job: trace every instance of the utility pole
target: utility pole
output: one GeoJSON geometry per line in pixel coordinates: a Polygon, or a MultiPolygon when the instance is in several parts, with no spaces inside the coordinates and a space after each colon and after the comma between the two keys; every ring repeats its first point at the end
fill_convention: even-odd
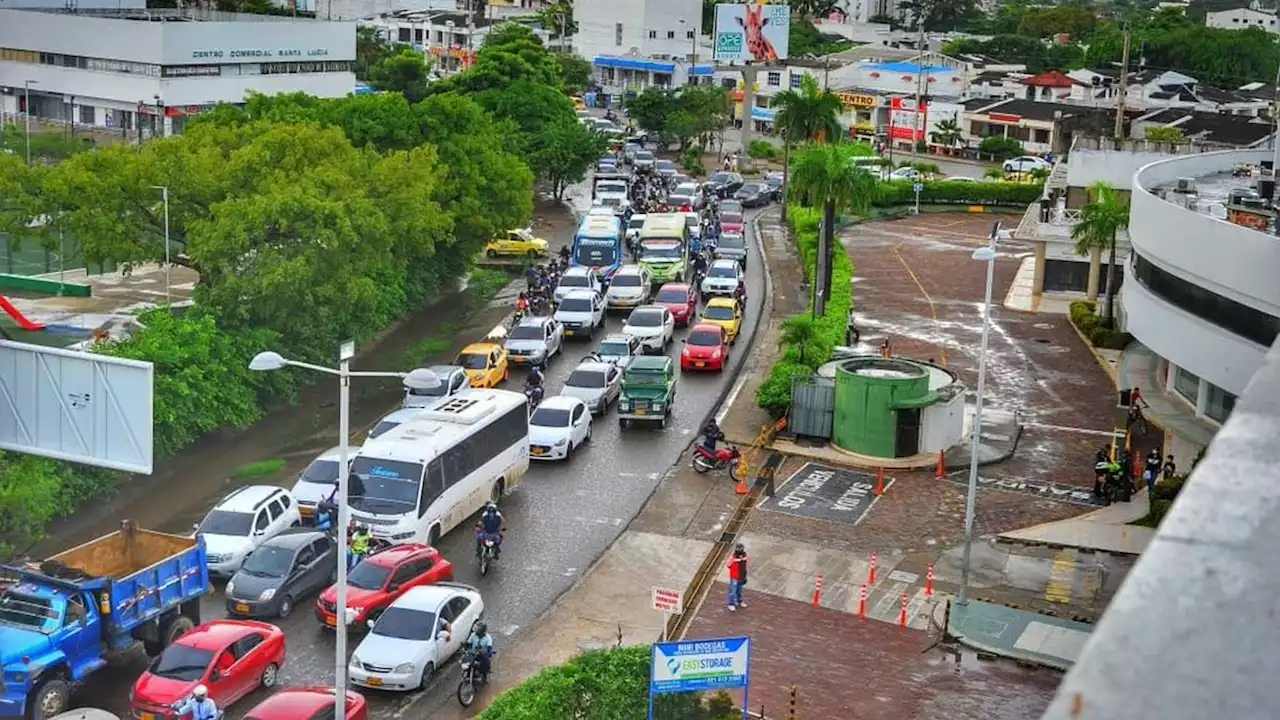
{"type": "Polygon", "coordinates": [[[755,99],[754,89],[758,72],[754,65],[748,64],[743,67],[742,73],[744,85],[743,89],[742,112],[741,145],[739,154],[744,163],[748,158],[747,151],[750,141],[753,119],[753,111],[755,99]]]}
{"type": "MultiPolygon", "coordinates": [[[[1277,140],[1277,135],[1280,131],[1280,66],[1278,66],[1275,85],[1275,93],[1270,113],[1273,128],[1273,132],[1270,142],[1270,147],[1274,150],[1273,161],[1273,178],[1275,177],[1276,169],[1280,167],[1280,144],[1277,140]]],[[[1280,22],[1280,3],[1277,3],[1276,18],[1280,22]]],[[[1277,233],[1280,233],[1280,224],[1277,224],[1277,233]]]]}
{"type": "Polygon", "coordinates": [[[1121,71],[1113,135],[1118,142],[1124,138],[1124,109],[1125,111],[1131,44],[1131,28],[1127,21],[1124,27],[1124,40],[1121,71]]]}
{"type": "Polygon", "coordinates": [[[915,112],[913,119],[912,130],[911,151],[914,156],[920,141],[917,136],[917,132],[923,133],[926,128],[923,102],[925,78],[928,71],[925,55],[926,51],[926,45],[924,25],[924,20],[923,16],[918,16],[917,21],[919,33],[917,45],[919,52],[917,60],[919,65],[916,75],[915,112]]]}

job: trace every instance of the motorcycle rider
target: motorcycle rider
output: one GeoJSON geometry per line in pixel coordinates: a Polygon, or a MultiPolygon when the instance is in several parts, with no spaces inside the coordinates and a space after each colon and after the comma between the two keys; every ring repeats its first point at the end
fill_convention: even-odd
{"type": "Polygon", "coordinates": [[[518,297],[516,305],[516,310],[518,314],[523,315],[527,313],[529,309],[529,301],[525,292],[521,292],[518,297]]]}
{"type": "Polygon", "coordinates": [[[571,251],[568,245],[563,245],[560,249],[558,254],[561,262],[567,267],[569,262],[570,256],[571,251]]]}
{"type": "Polygon", "coordinates": [[[699,444],[711,457],[715,456],[717,442],[725,439],[724,434],[713,417],[707,423],[701,430],[701,438],[699,444]]]}
{"type": "Polygon", "coordinates": [[[495,502],[488,502],[485,507],[482,515],[476,526],[476,553],[478,558],[482,552],[484,540],[488,539],[494,541],[494,559],[500,558],[502,535],[506,528],[504,519],[495,502]]]}
{"type": "Polygon", "coordinates": [[[191,720],[217,720],[220,714],[213,700],[208,697],[208,689],[202,684],[198,684],[194,688],[190,697],[172,706],[179,717],[190,715],[191,720]]]}
{"type": "Polygon", "coordinates": [[[369,553],[372,539],[370,528],[362,524],[357,524],[351,536],[350,543],[350,550],[349,567],[353,566],[362,559],[369,553]]]}
{"type": "Polygon", "coordinates": [[[705,254],[701,253],[695,256],[692,262],[692,269],[694,277],[699,281],[705,276],[707,269],[707,262],[705,254]]]}
{"type": "Polygon", "coordinates": [[[468,649],[475,651],[475,660],[482,682],[487,682],[491,666],[491,661],[494,651],[492,638],[487,632],[487,624],[481,620],[474,627],[472,636],[468,640],[468,649]]]}

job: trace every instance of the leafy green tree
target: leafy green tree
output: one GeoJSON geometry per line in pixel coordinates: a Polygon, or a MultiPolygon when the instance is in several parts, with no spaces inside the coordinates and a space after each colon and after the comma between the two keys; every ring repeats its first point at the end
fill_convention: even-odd
{"type": "Polygon", "coordinates": [[[1120,198],[1114,187],[1100,180],[1089,188],[1090,202],[1080,210],[1080,222],[1072,228],[1071,236],[1076,245],[1076,251],[1081,255],[1090,254],[1091,274],[1097,272],[1101,253],[1105,250],[1108,254],[1105,294],[1104,320],[1108,328],[1114,328],[1114,306],[1116,255],[1116,240],[1119,232],[1128,227],[1129,213],[1129,202],[1120,198]]]}
{"type": "Polygon", "coordinates": [[[566,118],[546,125],[537,136],[533,153],[533,164],[538,170],[540,178],[550,183],[554,198],[559,201],[568,185],[584,180],[588,170],[607,148],[608,142],[601,134],[576,121],[566,118]]]}
{"type": "Polygon", "coordinates": [[[978,150],[980,154],[989,155],[998,161],[1021,155],[1025,153],[1023,146],[1016,140],[999,136],[989,136],[981,140],[978,150]]]}
{"type": "Polygon", "coordinates": [[[573,4],[567,0],[555,0],[557,1],[547,5],[538,12],[539,23],[551,33],[552,38],[568,37],[577,33],[578,26],[573,17],[573,4]]]}
{"type": "Polygon", "coordinates": [[[413,49],[405,49],[397,54],[381,59],[370,68],[369,81],[374,88],[383,91],[401,93],[411,103],[421,101],[426,95],[429,82],[427,61],[423,53],[413,49]]]}
{"type": "Polygon", "coordinates": [[[806,18],[821,18],[841,10],[841,4],[833,0],[792,0],[790,3],[793,14],[806,18]]]}
{"type": "Polygon", "coordinates": [[[799,363],[805,364],[806,352],[816,339],[817,333],[817,324],[813,317],[807,314],[800,314],[787,319],[782,324],[779,339],[780,345],[793,347],[797,349],[799,363]]]}
{"type": "MultiPolygon", "coordinates": [[[[371,26],[359,25],[356,29],[356,50],[355,73],[358,80],[368,80],[370,71],[382,59],[398,54],[399,49],[385,38],[381,30],[371,26]]],[[[404,45],[403,49],[411,46],[404,45]]]]}
{"type": "Polygon", "coordinates": [[[904,0],[898,7],[910,20],[914,28],[922,21],[926,31],[952,31],[981,14],[976,0],[904,0]]]}
{"type": "Polygon", "coordinates": [[[778,109],[775,125],[783,133],[784,141],[788,143],[795,141],[802,142],[812,140],[834,142],[842,136],[839,120],[843,107],[838,95],[821,88],[813,77],[806,75],[801,78],[801,86],[796,90],[789,89],[776,95],[772,104],[778,109]]]}
{"type": "Polygon", "coordinates": [[[1174,127],[1156,126],[1146,127],[1144,134],[1144,139],[1155,142],[1174,142],[1172,143],[1184,142],[1186,139],[1181,129],[1174,127]]]}
{"type": "Polygon", "coordinates": [[[651,88],[633,97],[626,100],[626,109],[628,116],[640,129],[652,133],[664,133],[666,118],[677,109],[678,103],[673,92],[660,89],[651,88]]]}
{"type": "Polygon", "coordinates": [[[1022,15],[1017,28],[1017,34],[1037,38],[1045,38],[1061,33],[1069,35],[1072,40],[1077,41],[1087,38],[1097,26],[1098,20],[1094,11],[1087,7],[1068,5],[1062,5],[1056,7],[1040,8],[1022,15]]]}
{"type": "Polygon", "coordinates": [[[592,86],[592,68],[589,62],[575,55],[567,53],[556,54],[556,58],[560,65],[560,76],[563,87],[565,93],[571,95],[581,94],[592,86]]]}
{"type": "Polygon", "coordinates": [[[812,55],[826,55],[842,51],[853,46],[852,42],[838,35],[821,33],[810,21],[799,18],[793,18],[789,28],[789,56],[794,57],[802,57],[812,55]]]}
{"type": "Polygon", "coordinates": [[[683,149],[691,139],[707,136],[720,130],[728,121],[732,106],[728,93],[724,88],[713,85],[683,86],[675,90],[652,88],[628,100],[626,106],[629,117],[642,129],[659,135],[668,141],[678,141],[683,149]]]}
{"type": "Polygon", "coordinates": [[[954,147],[960,144],[963,139],[963,133],[959,124],[956,119],[946,119],[938,122],[935,126],[936,130],[930,132],[930,139],[934,144],[941,145],[945,147],[954,147]]]}

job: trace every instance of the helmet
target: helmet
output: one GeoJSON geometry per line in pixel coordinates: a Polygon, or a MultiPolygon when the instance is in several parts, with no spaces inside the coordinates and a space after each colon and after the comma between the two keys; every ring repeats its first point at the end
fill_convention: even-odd
{"type": "Polygon", "coordinates": [[[497,512],[498,508],[496,504],[492,502],[488,502],[485,506],[484,513],[490,513],[497,512]]]}
{"type": "Polygon", "coordinates": [[[198,684],[200,685],[196,685],[192,692],[193,696],[198,699],[203,699],[207,697],[208,693],[207,687],[202,684],[198,684]]]}
{"type": "Polygon", "coordinates": [[[735,554],[745,554],[745,547],[742,543],[738,543],[735,547],[735,554]]]}
{"type": "Polygon", "coordinates": [[[487,633],[487,625],[484,621],[480,621],[475,625],[474,630],[475,634],[483,636],[487,633]]]}

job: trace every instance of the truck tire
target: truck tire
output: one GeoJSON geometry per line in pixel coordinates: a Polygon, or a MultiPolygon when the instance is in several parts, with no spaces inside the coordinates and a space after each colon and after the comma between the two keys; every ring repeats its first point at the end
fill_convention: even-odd
{"type": "Polygon", "coordinates": [[[63,677],[59,675],[54,675],[40,684],[32,695],[28,705],[28,720],[47,720],[64,712],[68,709],[71,692],[71,684],[63,677]]]}
{"type": "Polygon", "coordinates": [[[193,621],[184,615],[177,615],[163,623],[161,628],[162,650],[170,646],[173,642],[194,629],[195,625],[193,621]]]}

